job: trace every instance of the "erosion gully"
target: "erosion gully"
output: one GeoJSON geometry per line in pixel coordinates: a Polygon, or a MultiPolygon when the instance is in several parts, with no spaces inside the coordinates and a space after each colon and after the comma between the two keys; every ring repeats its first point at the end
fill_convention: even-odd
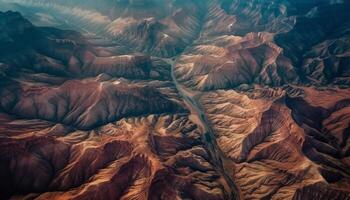
{"type": "Polygon", "coordinates": [[[209,121],[198,99],[198,95],[195,95],[194,93],[187,89],[177,81],[174,71],[174,66],[176,62],[178,57],[170,59],[162,59],[166,62],[171,65],[171,74],[173,82],[182,98],[191,111],[191,114],[195,116],[197,120],[194,120],[197,125],[203,129],[202,139],[205,145],[211,159],[212,164],[213,164],[225,180],[228,186],[231,190],[231,192],[228,197],[233,200],[237,200],[241,199],[239,190],[237,186],[232,178],[227,172],[224,165],[225,156],[222,154],[220,149],[217,144],[214,130],[211,126],[209,121]]]}

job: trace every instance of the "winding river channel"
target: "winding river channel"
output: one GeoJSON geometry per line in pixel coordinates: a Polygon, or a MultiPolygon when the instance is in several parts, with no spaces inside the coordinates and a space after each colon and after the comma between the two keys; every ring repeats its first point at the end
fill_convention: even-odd
{"type": "Polygon", "coordinates": [[[183,99],[190,110],[191,111],[191,115],[195,116],[196,120],[193,120],[202,130],[203,133],[202,138],[210,157],[212,163],[224,178],[231,190],[230,199],[235,200],[240,199],[239,190],[237,186],[232,178],[225,169],[224,164],[224,156],[221,152],[216,140],[214,129],[212,128],[208,119],[198,99],[198,95],[196,95],[178,82],[175,75],[174,69],[177,58],[173,58],[171,59],[162,59],[166,62],[171,65],[171,74],[173,82],[175,85],[181,98],[183,99]]]}

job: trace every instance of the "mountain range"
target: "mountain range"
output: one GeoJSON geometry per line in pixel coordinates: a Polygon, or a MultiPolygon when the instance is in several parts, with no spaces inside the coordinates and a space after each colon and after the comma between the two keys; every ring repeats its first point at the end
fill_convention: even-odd
{"type": "Polygon", "coordinates": [[[264,199],[285,200],[332,199],[337,200],[350,199],[350,20],[350,2],[345,0],[104,0],[98,2],[90,0],[0,0],[0,199],[68,199],[179,200],[264,199]]]}

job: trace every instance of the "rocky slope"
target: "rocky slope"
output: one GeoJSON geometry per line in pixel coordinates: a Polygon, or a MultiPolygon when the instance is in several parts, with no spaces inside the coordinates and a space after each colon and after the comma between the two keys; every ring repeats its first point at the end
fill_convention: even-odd
{"type": "Polygon", "coordinates": [[[0,10],[16,10],[20,12],[0,12],[0,199],[242,199],[350,199],[349,133],[350,129],[350,76],[349,15],[350,3],[346,1],[323,0],[307,1],[222,0],[190,1],[174,0],[102,0],[97,5],[94,1],[0,0],[0,10]]]}
{"type": "Polygon", "coordinates": [[[33,25],[16,12],[1,13],[0,24],[3,31],[0,42],[1,46],[0,129],[0,166],[1,172],[0,199],[156,199],[160,198],[183,199],[189,198],[196,199],[229,199],[232,192],[222,175],[214,166],[201,138],[202,132],[189,118],[189,112],[170,79],[170,65],[161,59],[129,51],[128,48],[119,46],[106,40],[93,37],[86,37],[74,31],[65,31],[52,28],[39,28],[33,25]]]}
{"type": "Polygon", "coordinates": [[[350,90],[327,90],[321,91],[314,88],[291,88],[286,91],[281,90],[265,89],[256,90],[252,92],[240,93],[233,91],[216,91],[205,94],[201,99],[204,108],[214,128],[218,144],[230,162],[235,162],[233,176],[240,188],[245,199],[312,199],[320,197],[324,199],[345,199],[349,197],[349,165],[348,160],[349,154],[348,141],[350,90]],[[335,196],[330,196],[331,192],[335,196]]]}
{"type": "Polygon", "coordinates": [[[242,199],[349,199],[348,149],[349,109],[349,72],[350,66],[347,62],[349,57],[347,44],[349,25],[347,21],[349,4],[344,2],[316,1],[312,3],[279,1],[270,2],[260,1],[225,1],[220,5],[212,1],[208,6],[209,11],[200,37],[180,55],[175,64],[175,76],[188,93],[192,94],[207,117],[222,155],[225,168],[237,185],[242,199]]]}
{"type": "Polygon", "coordinates": [[[184,48],[194,40],[200,30],[201,19],[204,14],[203,2],[198,0],[183,2],[185,1],[159,0],[151,0],[147,1],[143,0],[102,1],[98,7],[94,1],[67,1],[63,0],[57,1],[35,0],[29,1],[23,0],[17,1],[3,1],[3,8],[18,10],[28,15],[37,25],[47,25],[78,30],[84,32],[97,34],[112,38],[122,44],[128,46],[134,50],[145,52],[155,56],[170,57],[174,56],[181,52],[184,48]],[[69,19],[70,23],[66,24],[66,19],[69,19]],[[29,12],[26,7],[30,8],[29,12]]]}
{"type": "Polygon", "coordinates": [[[226,1],[220,6],[212,2],[208,7],[209,13],[206,17],[203,33],[199,39],[181,55],[175,71],[176,77],[188,87],[198,90],[225,89],[235,88],[243,84],[259,84],[273,86],[281,86],[285,84],[310,84],[323,85],[328,84],[349,85],[348,41],[349,37],[349,24],[346,19],[350,16],[347,10],[350,6],[348,2],[340,3],[327,2],[310,4],[299,2],[274,1],[270,3],[261,1],[226,1]],[[223,27],[229,27],[226,31],[223,27]],[[222,31],[211,32],[214,30],[222,31]]]}
{"type": "Polygon", "coordinates": [[[22,70],[22,68],[26,68],[37,73],[45,73],[63,76],[78,77],[87,77],[96,76],[102,73],[115,77],[122,77],[136,79],[147,79],[151,78],[158,79],[169,79],[169,75],[165,74],[166,68],[166,63],[162,62],[158,59],[138,53],[134,53],[127,49],[127,48],[106,40],[95,38],[86,38],[74,31],[64,31],[53,28],[39,28],[34,26],[18,13],[12,12],[1,13],[1,29],[2,31],[0,40],[1,44],[1,56],[0,61],[4,69],[7,65],[10,71],[22,70]]]}
{"type": "Polygon", "coordinates": [[[11,195],[13,199],[89,199],[93,198],[102,199],[180,199],[190,198],[195,199],[225,199],[229,197],[225,187],[225,182],[221,180],[220,175],[213,167],[200,139],[200,133],[195,125],[183,113],[173,115],[150,115],[146,117],[134,118],[127,118],[87,131],[79,131],[60,124],[55,125],[46,121],[37,120],[29,121],[14,120],[5,115],[1,116],[3,134],[9,136],[0,138],[2,179],[0,183],[2,198],[11,195]],[[29,133],[28,128],[33,126],[29,133]]]}

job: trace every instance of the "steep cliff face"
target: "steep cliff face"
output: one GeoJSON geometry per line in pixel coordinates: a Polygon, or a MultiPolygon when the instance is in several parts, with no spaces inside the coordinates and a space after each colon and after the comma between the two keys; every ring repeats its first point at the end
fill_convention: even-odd
{"type": "Polygon", "coordinates": [[[0,10],[14,10],[0,13],[0,199],[211,199],[350,199],[350,88],[350,44],[349,1],[331,0],[297,1],[233,0],[126,0],[80,1],[18,0],[14,1],[0,0],[0,10]]]}

